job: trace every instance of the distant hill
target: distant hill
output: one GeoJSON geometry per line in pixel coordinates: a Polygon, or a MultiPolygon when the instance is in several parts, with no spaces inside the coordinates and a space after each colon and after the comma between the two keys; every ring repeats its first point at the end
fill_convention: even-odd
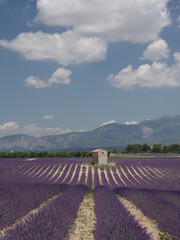
{"type": "Polygon", "coordinates": [[[129,125],[114,123],[99,127],[91,131],[81,132],[75,132],[64,134],[51,136],[35,137],[30,136],[26,135],[13,135],[0,138],[0,151],[11,151],[9,150],[18,151],[55,151],[69,149],[74,150],[81,149],[81,150],[105,147],[110,148],[120,146],[124,147],[128,144],[137,143],[146,143],[148,144],[159,143],[163,144],[180,143],[180,115],[173,116],[169,115],[156,119],[143,121],[138,124],[134,125],[129,125]]]}

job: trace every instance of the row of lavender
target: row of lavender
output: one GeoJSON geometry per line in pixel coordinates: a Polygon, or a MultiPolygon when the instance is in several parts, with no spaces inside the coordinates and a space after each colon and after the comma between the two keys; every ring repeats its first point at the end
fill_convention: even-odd
{"type": "MultiPolygon", "coordinates": [[[[72,224],[75,219],[77,215],[78,210],[81,203],[87,190],[86,186],[80,185],[79,186],[71,187],[67,189],[61,194],[59,194],[43,207],[39,209],[36,213],[32,213],[23,221],[18,222],[14,227],[6,229],[5,234],[0,234],[0,240],[7,240],[14,239],[12,240],[26,239],[37,240],[41,239],[50,240],[58,240],[65,239],[68,235],[71,228],[72,224]]],[[[27,196],[31,197],[31,191],[27,196]]],[[[35,189],[37,184],[34,185],[35,189]]]]}
{"type": "Polygon", "coordinates": [[[30,159],[6,158],[8,159],[2,158],[4,159],[0,158],[0,169],[1,173],[0,178],[0,182],[4,181],[5,182],[9,181],[10,182],[15,180],[11,174],[12,173],[16,171],[14,170],[22,170],[22,172],[26,172],[26,171],[37,167],[36,172],[40,170],[39,169],[46,166],[50,166],[54,167],[55,165],[70,164],[76,164],[80,165],[83,164],[87,164],[91,162],[91,158],[44,158],[30,159]],[[7,176],[8,174],[8,178],[7,176]]]}
{"type": "Polygon", "coordinates": [[[0,182],[6,181],[13,182],[11,181],[20,182],[30,182],[53,183],[61,183],[75,185],[79,182],[82,184],[87,184],[88,188],[95,187],[102,184],[107,187],[114,188],[120,187],[143,188],[147,188],[162,189],[166,190],[170,189],[179,190],[180,182],[179,173],[180,175],[179,159],[169,159],[173,161],[174,166],[168,164],[169,169],[166,167],[167,159],[161,167],[153,169],[150,163],[156,160],[162,164],[162,159],[117,159],[111,160],[116,163],[116,167],[104,169],[102,167],[99,171],[95,166],[94,170],[94,174],[92,174],[92,167],[83,167],[84,171],[81,171],[81,165],[90,160],[88,159],[59,159],[51,160],[50,158],[48,163],[46,159],[39,159],[35,161],[26,161],[19,159],[14,161],[13,164],[11,160],[5,164],[5,160],[0,160],[0,165],[2,174],[0,178],[0,182]],[[79,180],[79,175],[81,176],[79,180]]]}
{"type": "Polygon", "coordinates": [[[95,207],[96,219],[96,223],[94,232],[94,236],[95,240],[104,240],[108,239],[117,240],[150,240],[150,236],[145,232],[145,229],[141,228],[137,221],[134,220],[134,219],[120,202],[112,190],[102,186],[100,186],[95,189],[94,194],[95,207]]]}
{"type": "Polygon", "coordinates": [[[75,185],[79,182],[82,184],[87,184],[88,187],[91,188],[94,181],[94,188],[101,184],[107,187],[116,188],[120,186],[122,187],[141,188],[169,189],[179,189],[179,179],[177,175],[172,175],[174,179],[169,175],[164,176],[160,174],[162,173],[150,171],[150,169],[148,173],[145,169],[138,170],[140,169],[135,167],[132,170],[131,167],[127,168],[127,166],[121,166],[121,168],[103,169],[98,170],[97,168],[94,168],[94,178],[93,180],[92,169],[91,167],[88,168],[84,167],[83,173],[79,164],[78,166],[67,164],[61,164],[63,165],[38,166],[31,168],[27,167],[27,169],[23,168],[11,173],[15,176],[12,180],[20,182],[30,182],[53,183],[62,183],[66,184],[75,185]],[[87,180],[86,177],[86,170],[87,172],[87,180]]]}
{"type": "MultiPolygon", "coordinates": [[[[148,158],[143,157],[139,158],[110,158],[108,159],[109,163],[114,163],[117,165],[126,163],[126,164],[143,166],[145,167],[147,166],[152,167],[166,167],[170,168],[175,166],[180,168],[180,158],[176,157],[162,158],[148,158]]],[[[44,158],[26,159],[10,158],[4,159],[6,158],[0,158],[0,164],[6,164],[6,163],[15,165],[21,163],[26,162],[41,164],[50,164],[48,163],[57,164],[61,163],[80,164],[87,164],[91,163],[92,159],[90,158],[44,158]]]]}
{"type": "MultiPolygon", "coordinates": [[[[63,239],[67,234],[72,224],[72,219],[75,219],[79,206],[87,189],[85,186],[79,185],[75,187],[71,187],[66,190],[68,186],[60,185],[29,184],[17,183],[6,184],[0,183],[0,194],[0,229],[2,229],[13,224],[18,219],[24,216],[31,210],[39,206],[48,199],[57,196],[56,199],[52,199],[50,203],[36,214],[29,217],[26,221],[21,223],[14,229],[7,231],[6,236],[0,238],[4,240],[9,239],[33,239],[63,239]],[[61,217],[57,218],[59,213],[61,217]],[[62,195],[58,194],[63,191],[62,195]]],[[[96,227],[94,233],[95,239],[149,239],[149,237],[139,226],[129,214],[118,200],[112,190],[108,187],[97,186],[94,192],[96,219],[96,227]]],[[[158,223],[159,228],[168,232],[173,240],[180,239],[180,229],[178,225],[180,217],[180,192],[173,192],[150,190],[146,189],[142,190],[122,188],[114,189],[115,193],[127,198],[134,203],[137,207],[141,209],[144,214],[158,223]]],[[[83,173],[81,178],[83,182],[84,177],[83,173]]]]}
{"type": "Polygon", "coordinates": [[[151,190],[143,189],[139,190],[135,189],[124,189],[120,188],[115,190],[115,193],[120,195],[120,196],[124,197],[134,203],[138,209],[139,208],[143,213],[143,214],[156,222],[160,230],[169,234],[172,240],[179,240],[180,238],[180,227],[179,223],[180,219],[180,191],[167,191],[151,190]]]}
{"type": "Polygon", "coordinates": [[[67,187],[68,186],[62,185],[57,185],[43,184],[35,183],[37,184],[27,183],[0,183],[0,230],[1,230],[6,227],[15,223],[16,219],[18,219],[24,216],[32,210],[38,207],[49,199],[55,196],[64,191],[67,187]]]}
{"type": "MultiPolygon", "coordinates": [[[[19,239],[28,239],[35,240],[39,239],[56,240],[68,239],[68,236],[73,223],[77,215],[78,210],[81,203],[87,190],[86,186],[80,185],[74,187],[70,187],[63,191],[63,193],[59,194],[42,208],[34,214],[30,214],[28,218],[21,221],[14,227],[6,230],[4,235],[0,235],[0,240],[19,239]]],[[[94,195],[95,207],[96,221],[94,233],[94,238],[98,240],[113,239],[120,240],[150,240],[149,236],[145,232],[134,219],[118,200],[113,191],[105,187],[100,186],[95,189],[94,195]]],[[[32,186],[24,193],[24,187],[21,182],[22,187],[20,195],[21,196],[26,194],[31,199],[32,186]]],[[[34,191],[38,185],[34,184],[34,191]]],[[[31,204],[28,202],[26,207],[31,204]]],[[[16,189],[15,184],[13,189],[16,189]]],[[[22,199],[23,202],[27,199],[22,199]]],[[[12,223],[11,221],[7,226],[12,223]]],[[[20,188],[19,184],[18,188],[20,188]]]]}

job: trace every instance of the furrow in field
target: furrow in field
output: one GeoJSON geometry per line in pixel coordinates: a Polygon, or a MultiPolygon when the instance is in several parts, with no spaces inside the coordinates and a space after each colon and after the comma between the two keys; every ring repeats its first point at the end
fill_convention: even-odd
{"type": "Polygon", "coordinates": [[[43,172],[46,167],[46,165],[42,167],[32,176],[32,179],[33,181],[37,179],[40,173],[41,174],[43,172]]]}
{"type": "Polygon", "coordinates": [[[55,181],[55,183],[61,183],[64,179],[66,176],[70,166],[71,165],[67,164],[65,166],[60,173],[58,177],[55,181]]]}
{"type": "Polygon", "coordinates": [[[34,171],[31,175],[32,179],[33,178],[39,174],[43,169],[45,166],[38,166],[36,170],[37,171],[34,171]]]}
{"type": "Polygon", "coordinates": [[[132,175],[131,169],[130,171],[129,167],[126,166],[126,168],[128,172],[134,180],[133,182],[137,183],[134,185],[141,185],[141,184],[136,178],[134,175],[133,173],[132,175]]]}
{"type": "Polygon", "coordinates": [[[105,168],[104,172],[106,179],[110,187],[110,182],[108,176],[106,169],[105,168]]]}
{"type": "Polygon", "coordinates": [[[69,167],[69,168],[64,178],[65,179],[62,179],[61,183],[65,182],[69,175],[71,171],[71,169],[73,166],[73,165],[72,163],[69,167]]]}
{"type": "Polygon", "coordinates": [[[72,227],[71,231],[69,235],[68,240],[80,240],[84,239],[89,240],[94,240],[93,231],[95,227],[95,223],[96,219],[95,220],[94,203],[93,194],[90,192],[88,192],[85,196],[79,208],[77,217],[72,227]]]}
{"type": "Polygon", "coordinates": [[[159,235],[161,232],[157,226],[157,224],[152,220],[145,216],[140,209],[137,209],[135,205],[131,202],[123,197],[118,196],[118,198],[119,200],[130,213],[134,218],[137,222],[138,220],[139,225],[144,228],[145,226],[147,234],[150,234],[152,240],[158,240],[160,239],[160,235],[159,235]]]}
{"type": "Polygon", "coordinates": [[[26,224],[28,220],[29,221],[30,221],[33,215],[38,214],[38,213],[42,208],[46,206],[52,201],[58,197],[61,193],[59,194],[55,196],[54,196],[47,201],[45,201],[47,202],[42,204],[37,208],[32,210],[27,214],[21,218],[16,221],[17,222],[10,226],[9,226],[2,230],[0,230],[0,237],[4,237],[7,233],[11,231],[17,227],[19,226],[17,225],[26,224]]]}
{"type": "Polygon", "coordinates": [[[127,185],[121,176],[122,175],[118,172],[120,171],[116,171],[117,174],[124,185],[127,186],[127,185]]]}
{"type": "Polygon", "coordinates": [[[139,171],[141,171],[144,176],[150,181],[160,179],[152,172],[151,168],[147,167],[144,167],[140,168],[139,166],[139,171]]]}
{"type": "Polygon", "coordinates": [[[60,169],[63,165],[61,163],[59,166],[49,180],[49,182],[53,181],[56,176],[58,173],[60,169]]]}
{"type": "Polygon", "coordinates": [[[124,176],[128,181],[129,182],[133,185],[134,185],[133,182],[131,182],[126,173],[127,172],[125,172],[123,167],[120,167],[120,169],[122,173],[124,176]]]}
{"type": "Polygon", "coordinates": [[[85,173],[85,180],[84,185],[86,185],[87,181],[88,169],[86,165],[81,164],[80,166],[80,170],[79,175],[77,182],[79,183],[83,173],[84,175],[85,173]],[[85,170],[82,169],[86,168],[85,169],[85,170]]]}
{"type": "Polygon", "coordinates": [[[22,174],[22,175],[26,175],[30,173],[28,172],[31,172],[32,169],[35,168],[35,165],[34,165],[29,168],[28,169],[28,170],[23,173],[22,174]]]}
{"type": "MultiPolygon", "coordinates": [[[[138,172],[137,168],[136,170],[135,167],[131,166],[132,169],[137,176],[142,182],[144,184],[145,182],[146,185],[150,185],[148,181],[144,178],[145,177],[143,173],[142,175],[138,172]],[[144,177],[141,176],[143,175],[144,177]]],[[[142,172],[141,171],[141,173],[142,173],[142,172]]]]}
{"type": "Polygon", "coordinates": [[[74,172],[75,172],[73,177],[70,183],[71,186],[75,186],[77,183],[79,176],[80,169],[80,165],[78,163],[76,169],[74,172]]]}
{"type": "Polygon", "coordinates": [[[110,171],[110,172],[113,179],[117,186],[120,186],[116,180],[114,176],[114,174],[111,168],[110,171]]]}
{"type": "Polygon", "coordinates": [[[54,165],[52,168],[44,178],[45,181],[51,174],[57,165],[54,165]]]}
{"type": "Polygon", "coordinates": [[[148,167],[144,168],[146,167],[142,167],[142,169],[141,169],[144,174],[151,180],[148,181],[151,181],[151,184],[154,185],[158,186],[164,184],[164,179],[160,178],[156,175],[154,173],[151,169],[152,168],[146,168],[148,167]]]}
{"type": "Polygon", "coordinates": [[[85,176],[86,176],[85,181],[85,186],[87,184],[88,172],[88,167],[87,166],[83,166],[86,167],[85,176]]]}
{"type": "Polygon", "coordinates": [[[149,184],[151,187],[152,183],[153,185],[155,181],[156,184],[157,180],[157,179],[152,176],[151,173],[149,173],[147,169],[144,167],[137,167],[138,170],[146,180],[149,184]]]}
{"type": "Polygon", "coordinates": [[[93,167],[91,168],[92,174],[92,189],[94,189],[94,168],[93,167]]]}
{"type": "Polygon", "coordinates": [[[55,179],[53,177],[53,183],[56,183],[59,179],[63,173],[63,172],[65,169],[67,165],[65,164],[60,166],[59,167],[57,172],[56,170],[55,179]]]}
{"type": "Polygon", "coordinates": [[[160,175],[158,176],[162,176],[163,179],[166,175],[161,171],[163,170],[160,171],[159,169],[155,168],[154,169],[157,173],[158,174],[160,175]]]}
{"type": "Polygon", "coordinates": [[[77,167],[78,165],[76,163],[75,168],[73,172],[72,176],[68,184],[70,184],[73,179],[76,172],[77,167]]]}
{"type": "Polygon", "coordinates": [[[80,169],[78,178],[77,182],[79,182],[82,174],[82,165],[80,165],[80,169]]]}
{"type": "Polygon", "coordinates": [[[16,166],[18,167],[14,169],[14,167],[10,173],[14,175],[15,174],[21,169],[25,166],[19,165],[21,166],[16,166]]]}
{"type": "Polygon", "coordinates": [[[162,177],[162,176],[157,173],[154,169],[155,168],[152,168],[148,167],[148,168],[158,180],[163,178],[162,177]]]}
{"type": "Polygon", "coordinates": [[[34,172],[38,169],[39,169],[39,166],[37,166],[27,174],[30,176],[33,175],[34,172]]]}
{"type": "Polygon", "coordinates": [[[37,180],[38,180],[42,177],[44,176],[44,175],[48,170],[51,166],[51,165],[47,167],[36,179],[37,180]]]}
{"type": "Polygon", "coordinates": [[[169,181],[167,178],[160,176],[155,171],[150,168],[149,167],[147,171],[151,173],[150,174],[153,176],[154,180],[153,183],[162,189],[163,188],[165,188],[166,189],[168,184],[170,184],[171,186],[172,182],[173,181],[169,181]]]}
{"type": "Polygon", "coordinates": [[[23,167],[14,173],[12,174],[15,176],[22,175],[24,172],[25,170],[26,172],[27,168],[28,167],[22,166],[23,167]]]}
{"type": "Polygon", "coordinates": [[[172,178],[171,180],[167,175],[168,174],[164,174],[163,169],[162,171],[158,170],[160,169],[154,168],[154,172],[155,172],[158,177],[159,175],[160,181],[163,181],[166,185],[170,184],[170,186],[172,182],[172,178]]]}
{"type": "Polygon", "coordinates": [[[97,169],[99,178],[100,185],[102,185],[101,172],[101,170],[99,168],[97,169]]]}
{"type": "Polygon", "coordinates": [[[122,177],[126,178],[124,179],[127,180],[128,184],[129,182],[128,186],[132,186],[136,185],[132,182],[131,181],[128,177],[126,173],[123,168],[124,167],[121,167],[119,168],[122,174],[122,177]]]}

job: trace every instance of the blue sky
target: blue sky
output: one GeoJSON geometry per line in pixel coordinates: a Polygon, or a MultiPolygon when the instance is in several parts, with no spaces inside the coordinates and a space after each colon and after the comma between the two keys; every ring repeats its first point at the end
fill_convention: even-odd
{"type": "Polygon", "coordinates": [[[58,134],[74,131],[90,130],[109,122],[117,122],[123,124],[134,124],[143,120],[155,118],[168,114],[173,115],[180,115],[180,4],[178,0],[106,0],[53,0],[0,0],[0,132],[0,136],[23,133],[36,136],[58,134]]]}

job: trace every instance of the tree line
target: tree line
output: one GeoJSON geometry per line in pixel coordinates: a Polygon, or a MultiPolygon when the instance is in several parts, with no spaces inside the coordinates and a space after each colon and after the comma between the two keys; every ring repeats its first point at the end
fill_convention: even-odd
{"type": "Polygon", "coordinates": [[[36,158],[43,157],[41,158],[52,157],[91,157],[92,155],[92,153],[87,151],[80,151],[64,152],[66,151],[58,152],[52,152],[43,151],[39,152],[0,152],[0,158],[36,158]]]}
{"type": "MultiPolygon", "coordinates": [[[[36,158],[43,157],[41,158],[52,157],[70,157],[68,158],[75,157],[92,157],[92,155],[91,151],[82,151],[79,150],[75,151],[67,151],[49,152],[45,151],[37,152],[0,152],[0,158],[36,158]]],[[[165,145],[157,144],[157,143],[152,146],[151,146],[147,144],[130,144],[121,152],[124,153],[180,153],[180,144],[173,144],[165,145]]],[[[115,148],[113,151],[108,150],[108,156],[109,156],[111,152],[114,153],[118,153],[118,152],[115,148]]]]}
{"type": "Polygon", "coordinates": [[[151,146],[147,144],[130,144],[121,152],[124,153],[180,153],[180,144],[176,144],[162,145],[157,143],[152,146],[151,146]]]}

